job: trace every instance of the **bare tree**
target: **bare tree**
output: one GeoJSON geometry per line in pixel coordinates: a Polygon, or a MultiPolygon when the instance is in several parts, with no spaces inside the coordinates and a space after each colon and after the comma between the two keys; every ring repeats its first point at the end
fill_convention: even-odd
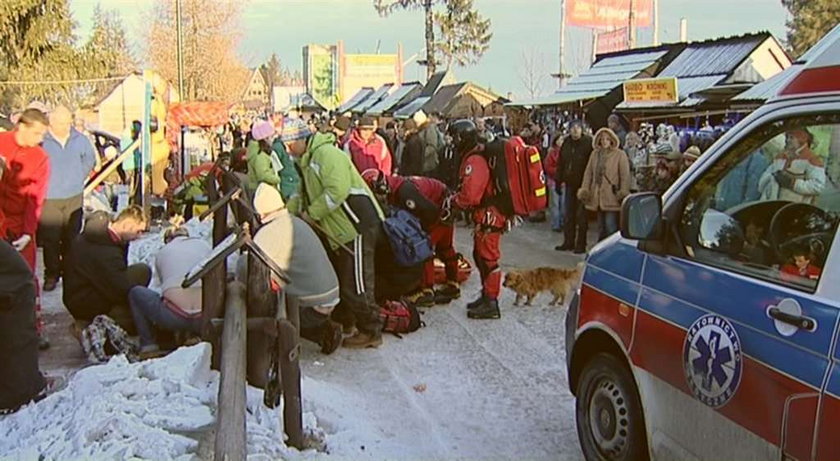
{"type": "Polygon", "coordinates": [[[548,60],[545,54],[541,52],[537,47],[531,47],[522,50],[520,57],[518,76],[528,96],[533,99],[544,94],[547,82],[550,75],[548,68],[548,60]]]}
{"type": "MultiPolygon", "coordinates": [[[[185,94],[180,96],[185,100],[211,100],[238,101],[250,75],[235,52],[240,36],[239,14],[243,4],[232,0],[182,0],[182,17],[185,94]]],[[[177,77],[176,54],[176,29],[174,1],[169,0],[156,0],[151,12],[151,23],[148,30],[146,55],[147,61],[169,81],[175,81],[177,77]]]]}

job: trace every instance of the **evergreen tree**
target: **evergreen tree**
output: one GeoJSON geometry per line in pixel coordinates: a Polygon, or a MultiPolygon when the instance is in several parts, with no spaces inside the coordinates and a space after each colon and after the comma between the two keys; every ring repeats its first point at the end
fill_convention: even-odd
{"type": "Polygon", "coordinates": [[[92,78],[108,77],[125,75],[136,69],[136,64],[129,48],[126,36],[126,32],[121,19],[115,10],[103,10],[98,3],[94,9],[92,34],[89,40],[83,48],[87,65],[86,70],[92,78]]]}
{"type": "MultiPolygon", "coordinates": [[[[35,81],[76,79],[79,75],[79,54],[75,46],[74,25],[70,14],[68,0],[1,0],[0,5],[0,80],[11,81],[35,81]]],[[[18,110],[31,101],[75,103],[78,99],[73,84],[43,84],[21,85],[2,85],[2,111],[18,110]]]]}
{"type": "Polygon", "coordinates": [[[789,10],[791,17],[787,22],[787,43],[794,56],[800,56],[818,41],[824,35],[840,22],[840,2],[836,0],[781,0],[784,7],[789,10]]]}
{"type": "Polygon", "coordinates": [[[461,67],[476,63],[488,49],[492,35],[490,31],[491,21],[485,18],[473,8],[473,0],[447,0],[445,12],[435,13],[435,21],[438,27],[440,40],[435,45],[435,49],[440,57],[440,62],[445,62],[448,70],[454,64],[461,67]]]}
{"type": "Polygon", "coordinates": [[[274,92],[273,90],[274,86],[280,85],[282,81],[282,68],[281,63],[276,53],[272,53],[268,61],[259,67],[267,86],[269,94],[269,103],[271,108],[274,109],[274,92]]]}
{"type": "Polygon", "coordinates": [[[386,16],[398,10],[408,10],[421,9],[424,11],[425,25],[425,39],[426,57],[427,77],[431,77],[436,72],[435,45],[434,22],[434,15],[433,6],[446,0],[374,0],[374,6],[381,15],[386,16]]]}

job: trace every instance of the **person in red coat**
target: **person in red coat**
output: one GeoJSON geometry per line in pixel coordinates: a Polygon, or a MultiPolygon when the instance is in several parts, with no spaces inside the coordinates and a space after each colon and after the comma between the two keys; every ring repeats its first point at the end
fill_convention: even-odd
{"type": "Polygon", "coordinates": [[[453,199],[454,206],[472,212],[472,219],[475,224],[473,256],[481,277],[482,293],[479,299],[468,304],[468,317],[474,319],[500,319],[498,303],[502,274],[499,266],[501,234],[507,229],[507,219],[495,206],[487,203],[495,194],[490,165],[483,154],[484,144],[479,144],[476,127],[471,120],[459,120],[450,125],[449,132],[454,148],[462,159],[459,171],[459,188],[453,199]]]}
{"type": "Polygon", "coordinates": [[[35,237],[48,184],[49,172],[48,156],[40,146],[46,133],[49,123],[46,115],[38,109],[29,108],[23,112],[14,131],[0,133],[0,156],[5,164],[5,172],[0,179],[0,238],[8,241],[19,252],[31,269],[35,278],[36,292],[36,329],[40,339],[39,346],[42,350],[50,346],[43,333],[43,324],[40,314],[39,282],[35,273],[37,247],[35,237]]]}
{"type": "Polygon", "coordinates": [[[393,175],[389,176],[378,170],[368,169],[362,173],[362,177],[381,201],[409,212],[418,218],[424,230],[428,233],[431,245],[435,252],[435,256],[444,263],[447,282],[443,287],[435,289],[435,272],[434,257],[425,263],[423,277],[419,290],[407,296],[410,301],[417,306],[428,307],[436,303],[445,304],[460,297],[460,288],[457,281],[458,269],[458,256],[454,248],[454,226],[445,219],[449,211],[446,200],[450,192],[445,184],[435,179],[415,176],[410,177],[393,175]]]}
{"type": "Polygon", "coordinates": [[[549,150],[544,162],[545,173],[548,184],[548,188],[550,196],[549,210],[551,227],[554,232],[563,232],[562,196],[558,189],[554,180],[561,157],[561,148],[563,141],[562,135],[558,133],[555,137],[549,150]]]}
{"type": "Polygon", "coordinates": [[[353,131],[347,143],[346,148],[350,155],[355,166],[360,173],[368,169],[376,169],[381,171],[387,175],[391,175],[392,171],[392,156],[388,149],[387,144],[383,138],[375,133],[376,125],[371,117],[363,117],[361,120],[357,129],[353,131]]]}

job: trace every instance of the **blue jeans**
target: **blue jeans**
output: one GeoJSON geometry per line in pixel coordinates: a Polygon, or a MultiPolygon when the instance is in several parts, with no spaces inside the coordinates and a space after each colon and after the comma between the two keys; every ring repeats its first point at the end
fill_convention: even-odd
{"type": "Polygon", "coordinates": [[[549,196],[549,208],[550,222],[552,230],[563,230],[563,194],[557,192],[556,189],[554,180],[549,180],[548,184],[549,196]]]}
{"type": "Polygon", "coordinates": [[[140,337],[140,348],[156,345],[156,339],[154,334],[153,325],[163,330],[200,332],[201,320],[200,314],[193,317],[186,317],[181,313],[175,311],[166,304],[160,294],[146,287],[135,286],[128,293],[129,303],[138,333],[140,337]]]}
{"type": "Polygon", "coordinates": [[[604,239],[609,236],[618,231],[619,223],[619,211],[601,211],[599,210],[597,214],[599,237],[599,241],[604,239]]]}

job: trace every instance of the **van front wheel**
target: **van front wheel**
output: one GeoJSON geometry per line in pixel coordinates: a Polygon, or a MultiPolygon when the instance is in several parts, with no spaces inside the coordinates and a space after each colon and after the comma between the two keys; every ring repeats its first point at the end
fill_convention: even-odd
{"type": "Polygon", "coordinates": [[[590,461],[601,460],[619,461],[642,460],[649,459],[648,455],[644,421],[637,389],[630,373],[625,364],[612,355],[600,352],[588,361],[581,373],[576,394],[576,421],[580,443],[586,459],[590,461]]]}

